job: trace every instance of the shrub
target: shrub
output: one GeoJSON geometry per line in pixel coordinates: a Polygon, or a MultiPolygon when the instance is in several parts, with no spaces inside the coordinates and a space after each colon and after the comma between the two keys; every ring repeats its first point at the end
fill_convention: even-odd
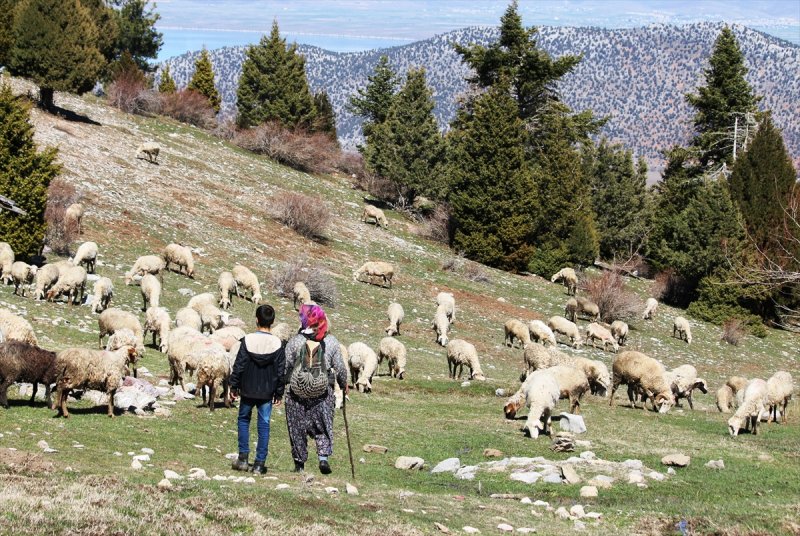
{"type": "Polygon", "coordinates": [[[471,281],[490,284],[491,280],[487,271],[483,265],[466,259],[462,253],[457,256],[452,257],[444,261],[441,268],[443,271],[456,273],[462,275],[466,279],[471,281]]]}
{"type": "Polygon", "coordinates": [[[449,242],[451,231],[451,226],[450,213],[448,207],[444,205],[437,205],[429,215],[425,217],[423,221],[424,229],[424,235],[434,241],[445,243],[449,242]]]}
{"type": "Polygon", "coordinates": [[[742,338],[745,336],[745,326],[742,320],[736,318],[732,318],[725,321],[722,327],[724,330],[720,339],[732,345],[737,346],[742,338]]]}
{"type": "Polygon", "coordinates": [[[128,69],[120,72],[109,86],[107,90],[107,96],[109,104],[125,112],[135,114],[157,113],[161,107],[161,100],[158,93],[151,90],[143,74],[137,70],[128,69]]]}
{"type": "Polygon", "coordinates": [[[703,320],[719,325],[731,319],[740,319],[753,335],[764,338],[767,332],[760,317],[752,313],[741,304],[754,297],[749,289],[737,284],[725,283],[723,276],[716,275],[703,278],[698,286],[699,298],[688,306],[688,311],[691,315],[703,320]]]}
{"type": "Polygon", "coordinates": [[[217,137],[226,141],[232,141],[235,137],[237,133],[237,127],[235,121],[231,119],[226,119],[222,121],[219,121],[214,129],[213,128],[212,134],[217,137]]]}
{"type": "Polygon", "coordinates": [[[312,300],[323,305],[335,306],[338,298],[338,292],[335,282],[328,272],[320,266],[311,264],[307,258],[302,258],[285,264],[282,268],[272,273],[271,286],[276,295],[292,299],[295,282],[302,282],[306,284],[312,300]]]}
{"type": "Polygon", "coordinates": [[[693,292],[690,284],[672,268],[657,273],[651,292],[652,295],[661,302],[672,305],[686,307],[692,299],[693,292]]]}
{"type": "Polygon", "coordinates": [[[74,187],[60,178],[51,182],[48,188],[47,201],[45,212],[45,219],[47,226],[45,237],[45,244],[52,250],[60,255],[69,255],[69,247],[78,236],[78,230],[75,226],[66,224],[64,215],[68,206],[78,201],[79,197],[74,187]]]}
{"type": "Polygon", "coordinates": [[[207,98],[195,91],[187,89],[173,93],[161,95],[161,113],[176,120],[194,125],[206,129],[212,129],[216,124],[215,115],[212,107],[207,98]]]}
{"type": "Polygon", "coordinates": [[[322,238],[332,218],[329,207],[319,198],[292,192],[285,192],[275,196],[271,210],[273,217],[303,236],[309,238],[322,238]]]}
{"type": "Polygon", "coordinates": [[[640,313],[643,307],[638,298],[632,291],[628,290],[624,278],[618,273],[610,271],[604,271],[600,277],[591,277],[581,284],[581,288],[585,291],[588,297],[597,304],[600,310],[601,319],[606,322],[610,322],[614,320],[622,320],[634,317],[640,313]]]}
{"type": "Polygon", "coordinates": [[[534,251],[528,264],[528,271],[533,274],[536,274],[549,279],[551,275],[557,272],[564,267],[570,265],[567,261],[567,255],[564,249],[549,249],[542,247],[534,251]]]}
{"type": "Polygon", "coordinates": [[[324,133],[310,133],[301,129],[291,130],[282,126],[276,122],[269,122],[259,126],[238,132],[233,139],[233,143],[247,150],[264,155],[290,167],[303,171],[315,173],[329,173],[333,171],[339,159],[339,148],[336,142],[324,133]]]}
{"type": "Polygon", "coordinates": [[[335,166],[337,170],[357,180],[357,182],[369,174],[365,167],[363,157],[360,153],[349,151],[341,151],[338,158],[335,166]]]}

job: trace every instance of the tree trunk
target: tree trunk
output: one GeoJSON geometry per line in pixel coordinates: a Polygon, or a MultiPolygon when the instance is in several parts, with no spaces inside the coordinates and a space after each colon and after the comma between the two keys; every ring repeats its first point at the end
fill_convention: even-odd
{"type": "Polygon", "coordinates": [[[44,109],[51,112],[54,108],[54,89],[46,87],[40,87],[40,106],[44,109]]]}

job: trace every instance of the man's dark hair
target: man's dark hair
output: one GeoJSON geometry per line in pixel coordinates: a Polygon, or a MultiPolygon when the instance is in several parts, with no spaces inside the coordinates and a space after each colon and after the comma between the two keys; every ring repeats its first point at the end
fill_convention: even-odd
{"type": "Polygon", "coordinates": [[[272,306],[267,304],[263,304],[258,306],[255,314],[258,327],[267,328],[271,327],[275,319],[275,312],[272,306]]]}

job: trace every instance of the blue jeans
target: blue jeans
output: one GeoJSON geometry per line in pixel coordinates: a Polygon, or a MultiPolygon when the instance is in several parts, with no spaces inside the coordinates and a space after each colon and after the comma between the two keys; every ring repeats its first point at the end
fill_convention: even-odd
{"type": "Polygon", "coordinates": [[[241,396],[238,417],[238,447],[239,453],[249,454],[249,433],[252,410],[256,407],[257,413],[257,423],[258,437],[256,449],[256,461],[265,461],[268,454],[268,446],[270,430],[270,419],[272,407],[272,402],[267,400],[259,400],[241,396]]]}

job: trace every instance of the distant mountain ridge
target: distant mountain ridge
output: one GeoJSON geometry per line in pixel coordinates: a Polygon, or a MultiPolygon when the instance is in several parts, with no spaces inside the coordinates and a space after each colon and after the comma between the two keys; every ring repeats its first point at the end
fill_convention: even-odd
{"type": "MultiPolygon", "coordinates": [[[[660,151],[687,140],[691,134],[692,110],[683,97],[704,82],[703,71],[723,23],[698,23],[683,26],[655,25],[633,29],[609,30],[599,28],[539,27],[538,44],[552,55],[583,54],[583,61],[559,86],[564,102],[576,111],[592,109],[597,116],[611,116],[602,133],[612,139],[622,143],[660,168],[663,160],[660,151]]],[[[452,47],[452,43],[489,43],[497,39],[499,30],[495,27],[468,27],[403,46],[361,52],[337,53],[301,44],[297,48],[306,58],[306,68],[312,91],[324,89],[329,95],[336,112],[339,137],[344,147],[354,147],[360,140],[360,121],[346,110],[347,99],[365,84],[380,55],[387,55],[393,68],[402,75],[412,66],[424,66],[436,103],[435,113],[442,128],[446,129],[457,108],[457,98],[466,88],[465,78],[469,73],[452,47]]],[[[800,156],[800,47],[740,25],[731,25],[744,54],[749,71],[748,79],[757,94],[764,96],[761,107],[772,110],[775,122],[783,131],[788,150],[797,164],[800,156]]],[[[218,88],[223,98],[223,114],[235,115],[236,89],[246,47],[227,47],[210,51],[218,88]]],[[[199,50],[166,60],[179,87],[185,87],[192,73],[199,50]]]]}

